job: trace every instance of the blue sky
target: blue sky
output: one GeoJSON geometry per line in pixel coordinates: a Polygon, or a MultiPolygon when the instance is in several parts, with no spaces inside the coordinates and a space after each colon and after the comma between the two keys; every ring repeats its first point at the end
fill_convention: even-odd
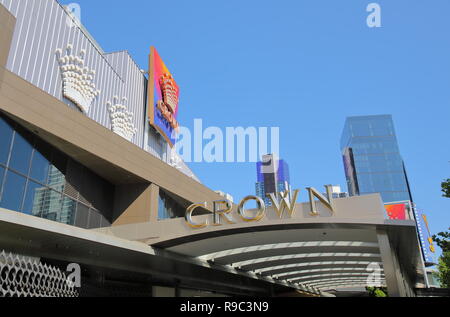
{"type": "MultiPolygon", "coordinates": [[[[416,204],[427,213],[433,233],[445,230],[450,226],[450,199],[441,198],[440,184],[443,179],[450,178],[450,148],[449,144],[450,98],[450,20],[450,4],[448,0],[376,1],[382,7],[382,28],[368,28],[366,6],[373,0],[294,0],[290,1],[242,0],[186,0],[160,1],[78,0],[82,10],[82,22],[106,52],[128,50],[141,68],[148,68],[149,46],[155,46],[176,79],[181,89],[179,121],[183,126],[192,127],[194,118],[202,118],[204,126],[231,127],[280,127],[281,141],[281,155],[290,165],[292,186],[303,190],[300,199],[307,200],[304,188],[308,186],[320,188],[325,184],[341,184],[345,190],[345,180],[339,146],[340,135],[347,115],[392,114],[402,155],[404,159],[416,204]]],[[[253,193],[256,176],[255,164],[196,163],[189,165],[207,186],[229,192],[236,200],[253,193]]],[[[63,4],[74,2],[63,0],[63,4]]]]}

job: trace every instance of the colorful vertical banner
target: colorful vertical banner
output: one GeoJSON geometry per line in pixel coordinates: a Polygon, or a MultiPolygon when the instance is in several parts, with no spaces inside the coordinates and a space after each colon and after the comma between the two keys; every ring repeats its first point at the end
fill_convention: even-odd
{"type": "Polygon", "coordinates": [[[179,104],[179,88],[170,72],[162,60],[157,51],[154,47],[151,47],[151,51],[149,59],[148,101],[148,114],[150,123],[166,140],[171,147],[173,147],[177,138],[177,133],[179,125],[177,120],[179,104]]]}
{"type": "Polygon", "coordinates": [[[433,255],[436,251],[435,248],[427,217],[422,211],[417,211],[419,219],[417,219],[418,225],[419,236],[421,241],[424,258],[426,263],[434,263],[435,261],[433,255]]]}
{"type": "Polygon", "coordinates": [[[435,262],[432,255],[435,251],[435,247],[431,235],[428,222],[426,215],[419,211],[414,207],[410,201],[403,201],[405,202],[386,203],[385,206],[388,218],[392,220],[414,220],[416,223],[417,231],[423,257],[425,261],[426,266],[430,265],[435,262]]]}

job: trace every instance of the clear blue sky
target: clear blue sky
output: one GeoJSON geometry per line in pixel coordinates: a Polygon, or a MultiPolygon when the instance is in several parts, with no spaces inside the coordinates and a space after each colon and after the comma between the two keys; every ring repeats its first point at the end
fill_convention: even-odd
{"type": "MultiPolygon", "coordinates": [[[[450,102],[450,1],[446,0],[345,0],[294,0],[290,1],[240,0],[174,0],[170,1],[116,0],[78,0],[82,10],[82,22],[106,52],[127,50],[142,68],[148,68],[149,46],[155,46],[176,79],[181,89],[179,121],[183,126],[192,127],[194,118],[203,118],[204,125],[221,127],[278,126],[281,130],[281,156],[289,162],[293,187],[303,189],[308,186],[320,188],[325,184],[341,184],[345,190],[345,181],[339,145],[340,136],[346,116],[392,113],[402,156],[405,162],[416,204],[428,214],[433,233],[445,230],[450,226],[450,199],[441,198],[440,183],[445,178],[450,178],[450,144],[449,140],[450,102]],[[366,6],[372,2],[380,3],[382,10],[382,28],[368,28],[366,6]]],[[[236,200],[253,193],[256,174],[255,164],[202,163],[189,165],[207,186],[231,193],[236,200]]],[[[307,200],[304,190],[300,199],[307,200]]],[[[64,0],[63,4],[75,2],[64,0]]]]}

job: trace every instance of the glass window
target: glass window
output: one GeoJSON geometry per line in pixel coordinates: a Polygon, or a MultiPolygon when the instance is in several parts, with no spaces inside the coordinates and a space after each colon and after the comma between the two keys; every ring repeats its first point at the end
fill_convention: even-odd
{"type": "Polygon", "coordinates": [[[49,168],[48,179],[48,186],[58,191],[62,192],[64,188],[65,182],[65,176],[58,168],[53,165],[52,164],[49,168]]]}
{"type": "Polygon", "coordinates": [[[39,203],[41,200],[41,196],[42,194],[47,188],[42,185],[36,183],[32,181],[28,181],[25,197],[24,203],[22,211],[27,214],[34,215],[39,215],[40,211],[40,207],[39,203]]]}
{"type": "Polygon", "coordinates": [[[4,164],[6,165],[8,157],[10,150],[10,145],[12,137],[13,131],[10,125],[4,121],[1,117],[0,119],[0,163],[4,164]]]}
{"type": "Polygon", "coordinates": [[[35,210],[39,212],[38,216],[46,219],[55,221],[59,221],[61,209],[62,209],[62,194],[55,191],[49,188],[44,187],[35,197],[35,210]]]}
{"type": "Polygon", "coordinates": [[[351,127],[352,135],[353,137],[362,136],[370,136],[370,131],[368,126],[366,122],[360,122],[356,121],[351,123],[351,127]]]}
{"type": "Polygon", "coordinates": [[[375,118],[371,123],[372,135],[377,136],[394,135],[393,127],[391,119],[385,118],[375,118]]]}
{"type": "Polygon", "coordinates": [[[6,181],[3,189],[2,200],[0,204],[1,207],[7,209],[15,211],[21,211],[22,203],[26,182],[25,178],[15,173],[8,171],[6,174],[6,181]]]}
{"type": "Polygon", "coordinates": [[[63,197],[62,206],[61,213],[60,213],[58,221],[65,224],[72,225],[75,223],[75,216],[76,212],[77,202],[66,196],[63,197]]]}
{"type": "Polygon", "coordinates": [[[166,211],[164,201],[162,197],[161,198],[161,194],[158,199],[158,219],[161,220],[167,219],[171,217],[166,213],[166,211]]]}
{"type": "Polygon", "coordinates": [[[0,166],[0,202],[1,200],[2,194],[1,196],[2,191],[3,181],[5,170],[4,168],[0,166]]]}
{"type": "Polygon", "coordinates": [[[408,192],[404,192],[402,191],[400,192],[382,192],[381,194],[383,202],[387,203],[388,202],[395,202],[411,200],[410,199],[408,192]]]}
{"type": "Polygon", "coordinates": [[[50,164],[48,160],[39,152],[35,150],[33,154],[33,158],[32,159],[30,177],[39,182],[45,184],[47,183],[47,177],[49,173],[50,164]]]}
{"type": "Polygon", "coordinates": [[[20,134],[16,132],[14,137],[14,141],[11,156],[9,167],[23,174],[28,175],[29,168],[31,155],[33,149],[31,144],[24,138],[20,134]]]}
{"type": "Polygon", "coordinates": [[[184,216],[185,209],[177,202],[172,198],[166,194],[161,190],[160,190],[159,194],[158,217],[161,220],[166,219],[170,219],[184,216]]]}

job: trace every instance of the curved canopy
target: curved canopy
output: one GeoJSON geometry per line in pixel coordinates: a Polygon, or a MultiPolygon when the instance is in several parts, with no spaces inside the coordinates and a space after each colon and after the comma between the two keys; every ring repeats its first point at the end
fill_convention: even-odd
{"type": "Polygon", "coordinates": [[[231,267],[236,270],[253,273],[258,276],[271,278],[275,280],[323,291],[333,290],[338,288],[374,286],[375,282],[378,286],[386,286],[382,260],[375,230],[373,226],[359,227],[354,228],[343,225],[336,225],[335,228],[317,228],[309,229],[305,228],[280,230],[259,230],[246,233],[228,234],[189,241],[169,245],[164,249],[180,254],[186,255],[212,263],[231,267]]]}

